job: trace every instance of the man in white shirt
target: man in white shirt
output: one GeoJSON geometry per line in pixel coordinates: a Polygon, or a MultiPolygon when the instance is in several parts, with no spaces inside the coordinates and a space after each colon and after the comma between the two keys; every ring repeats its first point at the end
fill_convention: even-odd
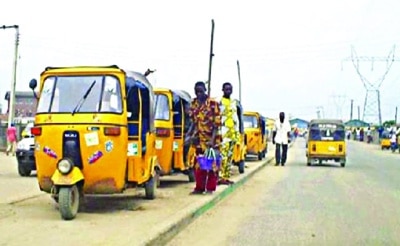
{"type": "Polygon", "coordinates": [[[276,146],[275,158],[276,160],[276,166],[282,165],[283,166],[285,165],[287,158],[288,142],[289,144],[290,134],[291,128],[289,122],[285,120],[285,116],[284,112],[280,112],[279,117],[279,119],[275,121],[275,123],[273,133],[273,142],[276,146]],[[282,154],[281,151],[281,147],[282,149],[282,154]]]}

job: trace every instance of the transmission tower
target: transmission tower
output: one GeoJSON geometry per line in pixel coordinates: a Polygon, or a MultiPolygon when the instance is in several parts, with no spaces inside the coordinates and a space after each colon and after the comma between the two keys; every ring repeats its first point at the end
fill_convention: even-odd
{"type": "Polygon", "coordinates": [[[380,97],[380,88],[394,61],[400,61],[399,59],[395,58],[395,44],[387,57],[375,57],[357,56],[356,52],[353,46],[351,46],[351,56],[343,60],[346,61],[352,61],[353,65],[363,84],[366,91],[362,120],[364,121],[382,124],[381,106],[380,97]],[[362,62],[371,62],[371,71],[373,71],[375,62],[386,62],[386,70],[381,77],[374,81],[370,81],[360,72],[359,63],[362,62]]]}
{"type": "Polygon", "coordinates": [[[331,96],[333,99],[334,103],[336,107],[336,117],[337,119],[341,119],[343,118],[342,111],[344,105],[346,101],[346,95],[340,95],[334,94],[331,96]]]}

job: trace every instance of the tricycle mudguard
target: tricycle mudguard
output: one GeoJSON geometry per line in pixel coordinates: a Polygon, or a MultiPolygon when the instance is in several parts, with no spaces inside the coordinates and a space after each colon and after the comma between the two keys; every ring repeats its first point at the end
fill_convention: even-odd
{"type": "Polygon", "coordinates": [[[61,173],[57,170],[56,169],[54,173],[51,178],[51,179],[54,185],[63,185],[67,186],[69,185],[73,185],[80,181],[84,179],[84,177],[80,169],[76,167],[73,167],[73,169],[70,173],[65,175],[61,173]]]}

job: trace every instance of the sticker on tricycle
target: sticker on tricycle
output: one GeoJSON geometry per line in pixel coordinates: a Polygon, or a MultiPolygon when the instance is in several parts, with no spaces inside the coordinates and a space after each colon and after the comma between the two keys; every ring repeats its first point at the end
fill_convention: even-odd
{"type": "Polygon", "coordinates": [[[163,145],[163,141],[161,140],[156,140],[155,143],[155,149],[160,150],[161,150],[163,145]]]}
{"type": "Polygon", "coordinates": [[[176,141],[174,141],[173,144],[173,151],[177,151],[179,146],[178,142],[176,141]]]}
{"type": "Polygon", "coordinates": [[[128,146],[128,156],[137,156],[138,154],[138,143],[129,143],[128,146]]]}
{"type": "Polygon", "coordinates": [[[87,133],[84,135],[85,141],[87,146],[94,146],[99,144],[99,142],[98,133],[96,132],[90,132],[92,133],[87,133]]]}

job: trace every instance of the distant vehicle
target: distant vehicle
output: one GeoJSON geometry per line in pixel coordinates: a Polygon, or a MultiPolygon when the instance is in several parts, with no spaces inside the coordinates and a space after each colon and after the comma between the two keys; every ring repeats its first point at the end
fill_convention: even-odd
{"type": "Polygon", "coordinates": [[[35,146],[34,138],[31,134],[18,142],[16,152],[16,156],[18,164],[18,171],[19,175],[24,177],[29,176],[33,170],[36,170],[36,166],[34,154],[35,146]]]}
{"type": "Polygon", "coordinates": [[[35,125],[32,123],[28,123],[26,127],[24,129],[21,134],[22,138],[30,137],[32,136],[31,132],[31,128],[35,125]]]}

